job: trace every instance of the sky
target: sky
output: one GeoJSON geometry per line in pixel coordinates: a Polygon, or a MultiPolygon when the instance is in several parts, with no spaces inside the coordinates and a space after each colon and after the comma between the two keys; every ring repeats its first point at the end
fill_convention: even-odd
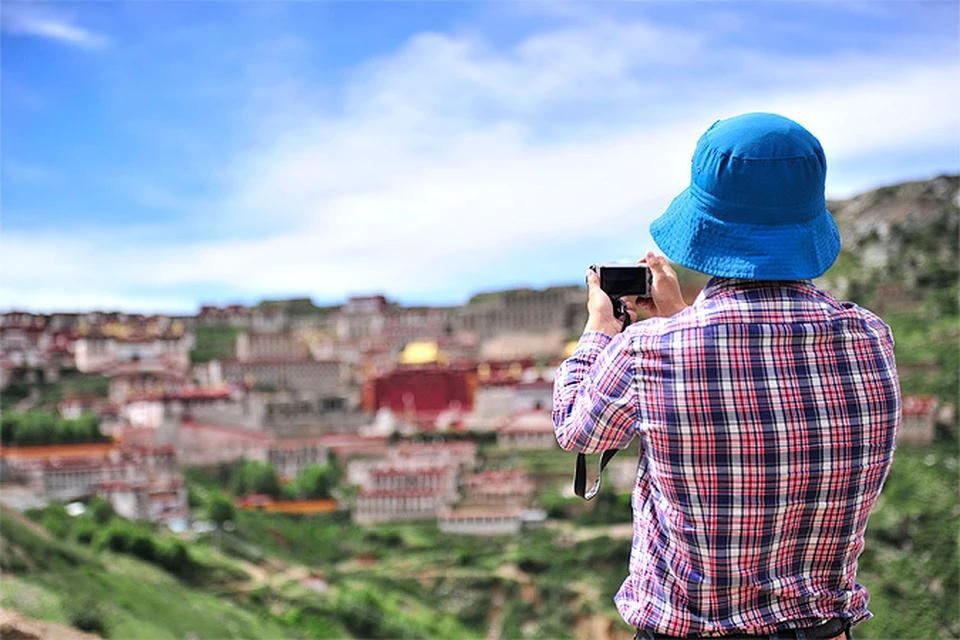
{"type": "Polygon", "coordinates": [[[827,196],[841,199],[879,186],[960,171],[960,6],[958,2],[621,1],[617,2],[499,1],[45,2],[4,0],[0,25],[0,310],[195,313],[199,307],[308,296],[318,304],[340,304],[350,296],[380,294],[406,305],[456,305],[483,291],[580,283],[589,263],[636,259],[655,248],[647,227],[687,185],[695,140],[716,120],[751,111],[777,112],[801,123],[822,141],[828,160],[827,196]]]}

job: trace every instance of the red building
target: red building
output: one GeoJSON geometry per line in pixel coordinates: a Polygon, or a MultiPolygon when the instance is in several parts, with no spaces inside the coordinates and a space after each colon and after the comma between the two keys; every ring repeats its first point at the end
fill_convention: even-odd
{"type": "Polygon", "coordinates": [[[444,368],[434,365],[400,368],[369,381],[364,388],[364,408],[373,414],[381,409],[388,409],[405,420],[424,426],[432,426],[441,413],[453,409],[468,411],[472,410],[476,380],[475,371],[456,368],[444,368]]]}

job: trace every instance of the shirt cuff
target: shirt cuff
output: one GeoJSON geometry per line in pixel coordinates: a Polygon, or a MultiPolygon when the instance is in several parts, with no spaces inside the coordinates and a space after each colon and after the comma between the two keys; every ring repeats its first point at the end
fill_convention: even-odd
{"type": "Polygon", "coordinates": [[[578,356],[591,354],[593,355],[597,354],[605,348],[613,338],[601,332],[586,332],[581,336],[573,354],[578,356]]]}

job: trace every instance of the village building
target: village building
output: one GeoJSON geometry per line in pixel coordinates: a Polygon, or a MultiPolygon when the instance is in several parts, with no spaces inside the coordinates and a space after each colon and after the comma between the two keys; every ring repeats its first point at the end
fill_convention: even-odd
{"type": "Polygon", "coordinates": [[[372,296],[352,297],[335,313],[336,337],[341,340],[375,339],[381,336],[387,322],[388,308],[388,303],[385,297],[381,295],[372,296]]]}
{"type": "Polygon", "coordinates": [[[412,491],[436,493],[445,501],[452,503],[458,499],[457,477],[456,468],[448,466],[427,466],[406,464],[394,466],[388,461],[375,466],[370,471],[370,484],[367,488],[374,491],[386,491],[405,492],[412,491]]]}
{"type": "Polygon", "coordinates": [[[519,509],[506,507],[502,508],[490,507],[488,508],[466,508],[443,511],[438,518],[438,528],[445,533],[467,535],[509,536],[516,535],[520,532],[523,526],[523,512],[519,509]]]}
{"type": "Polygon", "coordinates": [[[375,413],[382,409],[388,409],[400,420],[427,430],[433,430],[439,417],[450,410],[469,412],[472,407],[475,376],[470,370],[430,364],[400,368],[368,381],[364,386],[363,393],[364,409],[369,413],[375,413]]]}
{"type": "Polygon", "coordinates": [[[557,447],[554,424],[550,412],[545,410],[519,412],[507,418],[497,431],[497,442],[500,447],[506,449],[552,449],[557,447]]]}
{"type": "Polygon", "coordinates": [[[527,507],[532,503],[536,490],[536,486],[532,479],[528,477],[525,471],[520,468],[510,470],[487,470],[465,477],[462,482],[464,495],[463,500],[464,505],[482,506],[527,507]]]}
{"type": "Polygon", "coordinates": [[[200,308],[196,318],[197,324],[201,326],[215,326],[219,325],[240,328],[247,328],[250,326],[251,310],[247,307],[243,305],[229,305],[224,307],[220,307],[209,305],[205,305],[200,308]]]}
{"type": "Polygon", "coordinates": [[[399,442],[383,450],[378,456],[357,456],[350,460],[346,465],[348,483],[359,487],[370,488],[374,487],[373,472],[381,468],[404,469],[413,471],[435,467],[448,467],[454,469],[456,475],[474,470],[477,463],[476,455],[477,447],[476,442],[466,441],[452,441],[450,442],[399,442]]]}
{"type": "Polygon", "coordinates": [[[116,512],[126,518],[162,522],[186,517],[188,512],[186,493],[173,447],[137,447],[112,442],[28,447],[5,447],[0,454],[6,481],[14,482],[49,500],[66,501],[101,496],[109,499],[116,512]]]}
{"type": "Polygon", "coordinates": [[[317,442],[335,456],[338,465],[345,466],[355,459],[381,459],[387,455],[388,447],[388,438],[379,436],[364,436],[354,433],[337,433],[324,435],[317,438],[317,442]]]}
{"type": "Polygon", "coordinates": [[[95,373],[100,372],[116,363],[139,361],[160,361],[184,371],[189,367],[189,351],[192,346],[192,338],[178,326],[158,335],[150,335],[125,325],[112,325],[94,330],[77,339],[75,348],[76,366],[81,373],[95,373]]]}
{"type": "Polygon", "coordinates": [[[436,441],[409,441],[397,442],[392,449],[394,458],[425,462],[430,461],[441,461],[455,465],[460,472],[472,471],[477,466],[477,443],[469,440],[440,440],[436,441]]]}
{"type": "Polygon", "coordinates": [[[458,478],[464,468],[473,469],[476,463],[476,443],[469,442],[397,443],[384,458],[373,460],[352,460],[347,467],[348,482],[359,486],[361,490],[355,497],[352,507],[352,518],[359,524],[436,518],[440,509],[448,507],[459,500],[458,478]]]}
{"type": "Polygon", "coordinates": [[[122,405],[122,414],[131,427],[159,429],[168,416],[175,415],[182,419],[191,419],[195,414],[199,416],[211,411],[225,410],[236,404],[233,391],[225,386],[213,387],[202,387],[184,386],[175,391],[165,391],[161,389],[136,393],[126,397],[122,405]]]}
{"type": "Polygon", "coordinates": [[[385,318],[382,333],[384,340],[391,345],[401,346],[413,342],[432,341],[449,334],[449,317],[451,312],[451,308],[429,307],[406,307],[392,310],[385,318]]]}
{"type": "Polygon", "coordinates": [[[493,374],[486,362],[478,366],[478,378],[480,382],[476,389],[473,411],[464,419],[468,429],[478,431],[490,431],[500,426],[506,418],[518,412],[552,410],[554,368],[547,366],[520,365],[512,370],[514,375],[509,375],[510,368],[493,374]]]}
{"type": "Polygon", "coordinates": [[[244,331],[238,334],[236,342],[236,359],[242,362],[265,360],[290,360],[294,361],[306,359],[309,353],[307,345],[292,333],[284,332],[263,333],[250,331],[244,331]]]}
{"type": "Polygon", "coordinates": [[[266,462],[272,437],[264,433],[242,428],[192,420],[183,420],[179,425],[174,441],[177,447],[178,457],[184,466],[213,466],[218,464],[249,460],[266,462]]]}
{"type": "Polygon", "coordinates": [[[210,377],[214,384],[223,383],[266,391],[288,391],[301,392],[315,397],[320,396],[343,397],[346,393],[346,371],[342,362],[338,360],[320,361],[305,357],[298,359],[278,358],[243,361],[235,358],[212,362],[211,369],[215,373],[210,377]]]}
{"type": "Polygon", "coordinates": [[[546,333],[556,330],[567,334],[581,330],[586,320],[585,291],[581,286],[551,287],[544,290],[522,289],[483,294],[477,296],[467,304],[455,310],[450,317],[453,330],[469,331],[486,338],[505,333],[528,333],[535,331],[546,333]]]}
{"type": "Polygon", "coordinates": [[[267,450],[267,462],[273,466],[281,482],[293,480],[306,468],[316,465],[326,465],[329,460],[329,454],[326,448],[319,439],[286,439],[273,441],[267,450]]]}
{"type": "Polygon", "coordinates": [[[934,442],[939,403],[936,398],[930,395],[905,395],[902,399],[902,420],[897,442],[902,444],[921,445],[930,445],[934,442]]]}
{"type": "Polygon", "coordinates": [[[127,402],[131,396],[161,395],[179,392],[187,383],[187,369],[168,359],[155,359],[153,360],[136,360],[121,362],[111,362],[100,369],[99,373],[109,379],[109,397],[112,402],[120,404],[127,402]]]}
{"type": "Polygon", "coordinates": [[[0,351],[11,368],[24,368],[35,369],[42,368],[45,363],[44,353],[49,345],[51,337],[46,331],[46,322],[44,317],[31,314],[19,313],[12,313],[4,315],[4,321],[0,328],[0,351]]]}
{"type": "Polygon", "coordinates": [[[439,492],[420,490],[363,490],[355,496],[351,512],[353,522],[360,525],[370,525],[391,522],[426,520],[432,520],[436,518],[441,507],[446,505],[439,492]]]}

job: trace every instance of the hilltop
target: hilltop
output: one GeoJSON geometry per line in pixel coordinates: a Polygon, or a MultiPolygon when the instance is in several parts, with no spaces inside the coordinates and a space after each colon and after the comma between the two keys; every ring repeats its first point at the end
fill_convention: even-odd
{"type": "Polygon", "coordinates": [[[958,273],[958,228],[960,224],[960,176],[943,175],[929,180],[908,182],[882,187],[845,200],[828,201],[827,207],[833,214],[841,234],[842,248],[837,264],[826,274],[825,279],[838,297],[854,297],[859,304],[887,304],[880,296],[893,294],[915,302],[923,301],[926,296],[946,294],[954,298],[952,310],[956,312],[956,292],[958,273]]]}

